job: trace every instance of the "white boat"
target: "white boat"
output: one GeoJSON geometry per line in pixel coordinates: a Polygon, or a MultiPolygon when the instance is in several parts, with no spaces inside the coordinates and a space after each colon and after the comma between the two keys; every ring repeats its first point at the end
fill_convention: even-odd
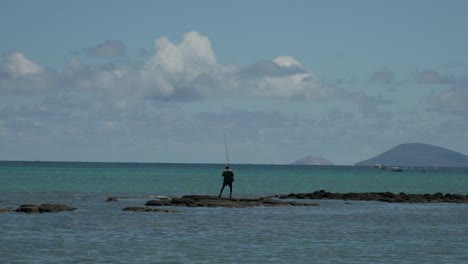
{"type": "Polygon", "coordinates": [[[387,166],[384,164],[376,164],[375,167],[381,169],[386,169],[387,166]]]}

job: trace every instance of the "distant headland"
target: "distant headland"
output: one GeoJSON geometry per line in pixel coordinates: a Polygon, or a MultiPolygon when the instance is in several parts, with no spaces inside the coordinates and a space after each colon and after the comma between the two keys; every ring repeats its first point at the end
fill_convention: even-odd
{"type": "Polygon", "coordinates": [[[320,156],[310,155],[306,157],[305,157],[295,161],[296,162],[291,163],[291,165],[334,165],[332,162],[320,156]]]}
{"type": "Polygon", "coordinates": [[[356,163],[355,166],[374,166],[377,164],[382,164],[394,166],[403,166],[426,167],[468,167],[468,156],[448,149],[428,144],[414,143],[406,143],[397,146],[381,154],[367,160],[356,163]]]}

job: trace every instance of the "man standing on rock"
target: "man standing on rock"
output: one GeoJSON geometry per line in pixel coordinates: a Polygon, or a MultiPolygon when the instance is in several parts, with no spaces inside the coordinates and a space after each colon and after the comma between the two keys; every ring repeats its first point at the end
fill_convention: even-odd
{"type": "Polygon", "coordinates": [[[226,166],[225,169],[222,174],[223,180],[223,185],[220,192],[219,197],[221,197],[223,191],[226,185],[229,185],[230,189],[230,193],[229,198],[233,197],[232,196],[232,184],[234,181],[234,174],[232,170],[231,170],[229,166],[226,166]]]}

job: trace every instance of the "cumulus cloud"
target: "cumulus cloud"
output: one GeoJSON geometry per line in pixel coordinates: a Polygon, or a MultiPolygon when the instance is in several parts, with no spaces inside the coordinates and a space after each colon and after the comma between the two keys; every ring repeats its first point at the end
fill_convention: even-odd
{"type": "Polygon", "coordinates": [[[65,66],[63,73],[61,77],[62,85],[69,87],[72,90],[90,93],[95,93],[99,94],[104,93],[110,94],[113,96],[121,96],[138,95],[138,82],[137,78],[138,70],[133,65],[129,64],[112,63],[97,65],[87,65],[78,60],[74,60],[65,66]]]}
{"type": "MultiPolygon", "coordinates": [[[[32,91],[38,87],[53,89],[67,88],[68,90],[92,93],[108,93],[115,97],[137,96],[143,99],[147,99],[167,101],[181,101],[202,100],[208,98],[216,98],[225,96],[285,98],[294,99],[316,99],[328,96],[334,91],[329,87],[323,86],[318,77],[298,60],[290,56],[279,56],[269,61],[257,63],[246,69],[241,69],[234,65],[223,65],[218,63],[210,41],[207,37],[197,32],[193,31],[185,34],[179,42],[174,42],[165,37],[156,38],[154,45],[154,51],[141,62],[137,61],[113,62],[102,64],[86,64],[76,58],[68,64],[60,74],[56,74],[18,52],[11,54],[5,58],[0,75],[0,91],[13,90],[32,91]]],[[[106,41],[94,47],[85,50],[94,56],[109,57],[123,54],[125,47],[120,41],[106,41]]]]}
{"type": "MultiPolygon", "coordinates": [[[[250,67],[246,69],[240,71],[240,76],[243,78],[252,78],[252,79],[264,77],[277,77],[286,76],[294,74],[307,73],[308,71],[303,66],[298,63],[297,65],[292,65],[288,67],[282,66],[274,61],[281,57],[279,57],[270,61],[265,61],[257,63],[250,67]]],[[[289,57],[292,59],[294,58],[289,57]]]]}
{"type": "Polygon", "coordinates": [[[300,62],[293,58],[289,56],[281,56],[274,59],[273,62],[279,66],[285,68],[289,68],[302,67],[302,65],[300,62]]]}
{"type": "Polygon", "coordinates": [[[297,60],[289,56],[279,56],[268,62],[264,62],[258,63],[246,70],[240,71],[239,76],[240,76],[238,85],[240,93],[252,96],[280,98],[309,99],[316,99],[328,96],[333,90],[322,85],[320,79],[317,77],[297,60]]]}
{"type": "Polygon", "coordinates": [[[240,71],[240,75],[245,78],[257,79],[265,77],[283,77],[298,74],[305,74],[311,72],[303,66],[300,62],[293,58],[289,56],[280,56],[275,58],[270,61],[265,61],[257,63],[250,67],[246,69],[240,71]]]}
{"type": "Polygon", "coordinates": [[[111,58],[120,57],[125,55],[126,48],[125,44],[118,40],[107,40],[93,47],[84,48],[83,51],[87,54],[94,57],[105,58],[111,58]]]}
{"type": "Polygon", "coordinates": [[[58,80],[56,74],[28,58],[23,54],[19,52],[13,52],[6,55],[3,62],[0,67],[0,92],[13,93],[26,93],[30,92],[34,93],[46,90],[55,85],[58,80]]]}
{"type": "Polygon", "coordinates": [[[156,52],[147,63],[146,68],[153,69],[161,70],[169,74],[182,74],[188,78],[193,78],[198,75],[209,70],[216,65],[216,58],[210,42],[208,38],[196,32],[190,32],[185,34],[181,42],[182,43],[173,43],[165,37],[160,38],[155,41],[155,48],[156,52]]]}
{"type": "Polygon", "coordinates": [[[3,67],[4,71],[8,74],[14,77],[18,77],[28,75],[35,75],[40,74],[44,72],[44,68],[32,61],[25,57],[22,53],[17,52],[13,52],[8,54],[5,60],[3,67]]]}
{"type": "Polygon", "coordinates": [[[181,43],[174,43],[165,37],[158,38],[155,42],[155,52],[145,63],[139,73],[143,90],[146,96],[156,99],[166,99],[187,100],[203,98],[212,94],[217,87],[212,84],[222,84],[228,74],[232,71],[229,66],[225,66],[217,64],[215,54],[207,37],[202,35],[197,32],[189,32],[184,35],[181,43]]]}

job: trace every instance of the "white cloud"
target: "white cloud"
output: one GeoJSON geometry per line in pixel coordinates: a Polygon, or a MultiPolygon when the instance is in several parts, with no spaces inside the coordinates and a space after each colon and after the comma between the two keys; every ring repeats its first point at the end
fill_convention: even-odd
{"type": "MultiPolygon", "coordinates": [[[[326,157],[330,148],[347,157],[345,146],[351,142],[361,148],[385,138],[396,144],[403,139],[429,134],[427,140],[435,138],[441,133],[423,133],[440,124],[437,118],[422,122],[419,115],[413,119],[396,117],[396,104],[383,95],[368,92],[356,80],[350,79],[334,85],[343,85],[342,89],[325,84],[297,58],[285,55],[258,62],[247,68],[219,63],[209,38],[197,32],[188,32],[178,41],[162,37],[155,39],[153,50],[144,51],[134,60],[105,61],[91,64],[75,59],[57,73],[19,52],[7,54],[0,63],[0,143],[14,142],[10,150],[3,152],[4,157],[9,157],[11,150],[17,150],[19,159],[32,148],[40,154],[52,150],[49,146],[58,146],[58,157],[70,149],[79,148],[97,160],[115,152],[108,149],[126,149],[119,152],[128,159],[166,159],[190,160],[199,153],[199,147],[212,148],[210,157],[200,157],[204,162],[215,160],[219,155],[218,142],[213,143],[220,134],[220,125],[225,123],[231,133],[230,140],[239,153],[249,152],[244,161],[257,156],[259,152],[278,157],[319,148],[326,157]],[[314,106],[309,102],[279,102],[262,98],[315,100],[338,99],[326,105],[314,106]],[[205,100],[209,102],[180,105],[179,102],[205,100]],[[192,153],[186,151],[188,145],[193,148],[192,153]],[[167,158],[167,150],[174,152],[167,158]],[[235,110],[226,110],[226,104],[235,110]],[[293,146],[287,153],[281,151],[293,146]],[[28,142],[36,142],[33,147],[28,142]]],[[[454,125],[461,115],[468,117],[466,79],[428,70],[416,72],[407,80],[401,81],[392,70],[382,70],[374,73],[370,80],[382,84],[419,84],[436,84],[430,102],[434,111],[455,114],[454,125]]],[[[105,42],[87,50],[91,55],[110,58],[124,54],[124,44],[105,42]]],[[[460,129],[453,129],[452,138],[463,139],[466,126],[460,125],[460,129]]],[[[429,111],[428,116],[440,116],[429,111]]],[[[404,106],[405,100],[396,102],[404,106]]],[[[360,153],[358,148],[350,152],[360,153]]],[[[221,135],[219,143],[223,144],[221,135]]]]}
{"type": "Polygon", "coordinates": [[[41,92],[48,90],[56,86],[57,82],[59,81],[59,77],[52,71],[48,70],[44,67],[26,57],[25,55],[19,52],[14,52],[6,55],[3,62],[0,67],[0,93],[9,93],[13,94],[18,93],[36,95],[41,92]]]}
{"type": "Polygon", "coordinates": [[[323,86],[320,81],[311,71],[306,68],[297,60],[289,56],[280,56],[268,62],[257,63],[252,67],[240,72],[237,84],[239,88],[240,93],[250,96],[265,97],[303,99],[316,99],[330,96],[333,92],[332,88],[323,86]]]}
{"type": "Polygon", "coordinates": [[[273,60],[274,63],[281,67],[291,67],[295,66],[298,67],[302,67],[302,65],[300,62],[289,56],[280,56],[274,59],[273,60]]]}
{"type": "Polygon", "coordinates": [[[21,53],[17,52],[14,52],[7,55],[3,67],[4,71],[8,74],[14,77],[19,77],[27,75],[33,75],[40,74],[44,72],[44,68],[32,61],[27,58],[21,53]]]}
{"type": "MultiPolygon", "coordinates": [[[[154,53],[142,62],[125,62],[88,65],[76,59],[70,62],[59,75],[53,74],[42,66],[30,60],[20,53],[12,53],[7,57],[3,66],[3,72],[0,76],[0,93],[7,85],[10,90],[34,91],[38,87],[53,89],[64,89],[94,93],[108,93],[115,97],[124,97],[128,96],[161,100],[186,101],[225,96],[291,98],[313,99],[330,95],[329,88],[322,86],[320,80],[296,59],[289,56],[280,56],[268,62],[257,64],[246,70],[241,70],[237,67],[232,65],[222,65],[217,63],[216,56],[209,39],[200,33],[192,31],[185,34],[180,42],[176,43],[164,37],[155,40],[154,53]]],[[[116,50],[124,45],[116,42],[106,41],[93,48],[89,48],[87,52],[92,52],[96,55],[117,54],[116,50]]]]}
{"type": "Polygon", "coordinates": [[[208,71],[213,67],[216,67],[216,58],[210,42],[208,38],[196,32],[189,32],[184,35],[183,40],[179,43],[173,43],[165,37],[160,38],[155,41],[155,53],[149,60],[146,65],[146,69],[151,70],[162,70],[164,73],[172,75],[177,74],[183,74],[185,78],[192,79],[201,74],[208,71]]]}
{"type": "Polygon", "coordinates": [[[219,92],[220,87],[227,87],[225,82],[233,71],[233,67],[217,64],[215,54],[208,38],[196,32],[190,32],[185,34],[180,43],[173,43],[165,37],[159,38],[155,41],[155,52],[145,63],[139,73],[143,90],[143,94],[154,99],[189,100],[197,100],[214,95],[219,92]]]}
{"type": "Polygon", "coordinates": [[[107,40],[99,44],[94,47],[86,48],[83,49],[87,54],[94,57],[105,58],[111,58],[124,56],[126,48],[125,44],[118,40],[107,40]]]}
{"type": "Polygon", "coordinates": [[[322,88],[319,80],[309,73],[302,73],[298,74],[293,74],[280,77],[271,76],[264,77],[252,83],[252,87],[251,94],[256,96],[283,98],[291,98],[295,97],[312,98],[324,96],[325,92],[322,88]]]}

